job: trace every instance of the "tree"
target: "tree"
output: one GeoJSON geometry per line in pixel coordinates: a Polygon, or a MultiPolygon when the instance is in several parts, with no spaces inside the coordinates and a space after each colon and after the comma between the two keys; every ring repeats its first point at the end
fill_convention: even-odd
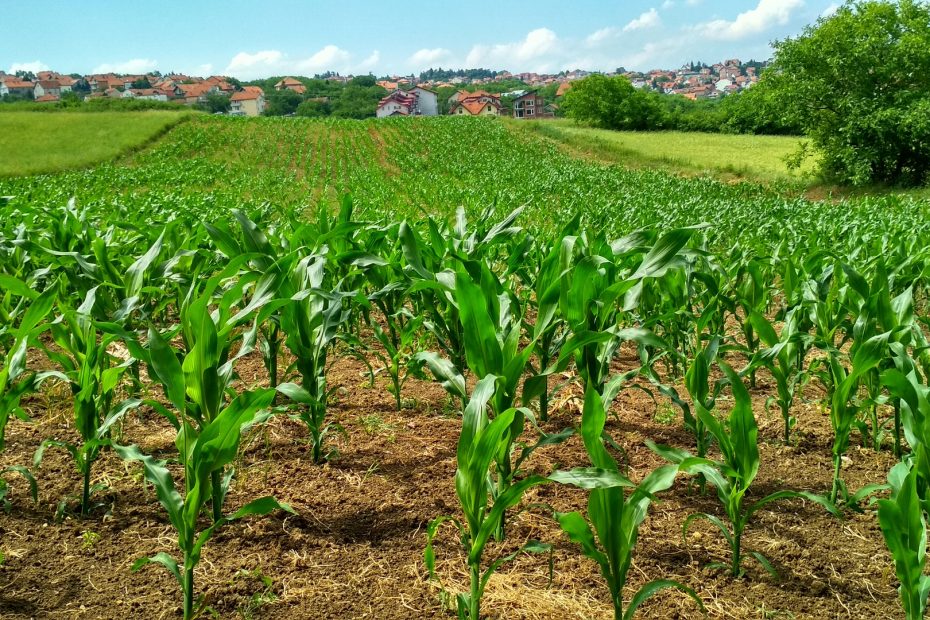
{"type": "Polygon", "coordinates": [[[666,125],[661,102],[657,99],[658,95],[634,88],[628,79],[622,76],[612,77],[596,74],[574,83],[564,98],[563,107],[568,116],[580,122],[602,128],[616,130],[639,130],[662,129],[666,125]]]}
{"type": "Polygon", "coordinates": [[[206,96],[206,102],[200,105],[204,110],[213,113],[226,113],[230,111],[231,107],[231,103],[228,96],[220,93],[211,93],[206,96]]]}
{"type": "Polygon", "coordinates": [[[278,91],[272,90],[270,92],[266,90],[266,100],[267,104],[263,115],[272,116],[282,116],[294,114],[302,101],[302,97],[297,93],[286,89],[278,91]]]}
{"type": "Polygon", "coordinates": [[[341,94],[333,103],[332,112],[335,117],[362,119],[375,116],[378,101],[387,94],[386,90],[377,85],[367,86],[362,86],[355,83],[359,78],[355,78],[343,89],[341,94]]]}
{"type": "Polygon", "coordinates": [[[14,76],[22,80],[29,81],[35,81],[36,77],[34,73],[30,71],[21,70],[17,70],[14,76]]]}
{"type": "Polygon", "coordinates": [[[132,82],[131,88],[136,89],[148,89],[153,88],[147,76],[142,76],[142,77],[132,82]]]}
{"type": "Polygon", "coordinates": [[[897,2],[871,0],[862,2],[849,2],[830,17],[821,19],[796,38],[776,42],[774,60],[766,75],[777,101],[806,132],[820,153],[824,173],[829,177],[856,185],[878,182],[914,185],[925,183],[930,177],[930,4],[916,0],[901,0],[897,2]]]}
{"type": "Polygon", "coordinates": [[[735,94],[725,96],[719,105],[725,119],[721,127],[726,132],[777,135],[800,135],[805,132],[796,114],[789,113],[785,105],[781,102],[782,96],[777,87],[773,87],[772,74],[768,74],[752,87],[735,94]]]}
{"type": "Polygon", "coordinates": [[[328,99],[324,98],[306,100],[299,105],[296,110],[297,116],[312,118],[318,118],[328,116],[332,113],[332,109],[328,99]]]}

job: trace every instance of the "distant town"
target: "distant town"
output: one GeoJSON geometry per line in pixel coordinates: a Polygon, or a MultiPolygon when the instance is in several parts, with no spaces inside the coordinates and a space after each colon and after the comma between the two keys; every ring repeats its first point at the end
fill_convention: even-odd
{"type": "MultiPolygon", "coordinates": [[[[559,116],[559,102],[575,82],[592,74],[579,70],[554,74],[514,73],[481,69],[463,70],[430,69],[418,75],[356,76],[329,73],[312,77],[287,76],[244,82],[225,76],[198,77],[175,73],[163,74],[156,72],[140,75],[95,74],[87,75],[43,71],[36,73],[18,71],[13,76],[0,71],[0,102],[27,101],[42,103],[103,99],[142,100],[182,104],[234,116],[289,115],[303,111],[302,115],[322,115],[327,106],[332,106],[334,89],[350,86],[365,88],[365,98],[353,104],[361,110],[354,115],[385,117],[396,116],[431,116],[443,114],[475,116],[510,116],[524,120],[559,116]]],[[[694,100],[719,98],[755,85],[767,63],[730,59],[712,65],[690,62],[675,70],[657,69],[643,73],[620,68],[605,75],[626,77],[634,87],[694,100]]]]}

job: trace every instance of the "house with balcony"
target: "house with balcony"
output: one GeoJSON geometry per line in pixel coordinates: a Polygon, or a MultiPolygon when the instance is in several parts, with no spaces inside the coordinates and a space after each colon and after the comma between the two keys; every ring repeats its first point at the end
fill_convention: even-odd
{"type": "Polygon", "coordinates": [[[260,116],[265,108],[265,103],[264,92],[260,87],[254,86],[245,86],[243,90],[235,93],[230,97],[231,107],[230,114],[236,116],[248,116],[253,117],[260,116]]]}

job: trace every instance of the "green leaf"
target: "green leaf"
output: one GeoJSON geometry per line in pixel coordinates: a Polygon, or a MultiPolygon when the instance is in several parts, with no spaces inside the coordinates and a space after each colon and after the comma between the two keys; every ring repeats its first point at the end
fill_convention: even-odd
{"type": "Polygon", "coordinates": [[[632,620],[637,609],[649,598],[664,589],[670,588],[674,588],[683,592],[696,602],[702,612],[705,612],[705,608],[701,600],[693,589],[677,581],[671,580],[656,580],[646,584],[639,589],[630,601],[623,616],[623,620],[632,620]]]}
{"type": "Polygon", "coordinates": [[[569,470],[558,470],[549,475],[547,479],[563,484],[567,484],[584,489],[601,489],[618,487],[633,488],[637,486],[616,470],[602,469],[591,467],[586,468],[580,467],[569,470]]]}
{"type": "Polygon", "coordinates": [[[174,350],[154,327],[149,328],[149,342],[148,349],[150,353],[152,369],[162,384],[169,400],[179,412],[185,412],[185,399],[186,385],[183,370],[174,350]]]}
{"type": "Polygon", "coordinates": [[[165,461],[159,461],[148,455],[143,454],[136,445],[125,446],[113,444],[113,450],[123,460],[137,461],[142,463],[145,478],[153,485],[160,502],[165,509],[172,524],[178,532],[184,532],[186,526],[182,518],[183,501],[175,486],[169,470],[165,466],[165,461]]]}
{"type": "Polygon", "coordinates": [[[165,552],[160,552],[153,556],[141,558],[134,562],[131,569],[134,572],[151,563],[159,564],[166,568],[175,578],[179,585],[183,588],[184,585],[179,566],[176,560],[165,552]]]}

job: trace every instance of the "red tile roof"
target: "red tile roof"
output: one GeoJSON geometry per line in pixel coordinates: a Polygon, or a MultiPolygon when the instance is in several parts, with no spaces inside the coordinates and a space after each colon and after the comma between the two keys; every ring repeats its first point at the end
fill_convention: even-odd
{"type": "Polygon", "coordinates": [[[263,96],[264,94],[261,88],[256,86],[246,86],[242,91],[234,93],[229,100],[234,101],[240,101],[255,100],[263,96]]]}

